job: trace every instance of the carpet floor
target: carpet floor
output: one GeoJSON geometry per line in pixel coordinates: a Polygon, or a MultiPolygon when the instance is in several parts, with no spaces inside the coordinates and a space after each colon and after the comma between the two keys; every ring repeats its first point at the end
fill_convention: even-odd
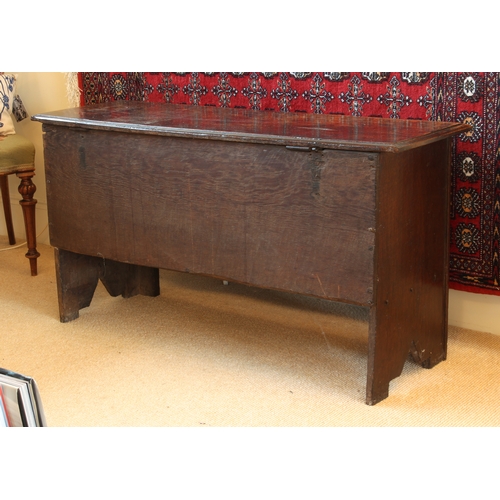
{"type": "MultiPolygon", "coordinates": [[[[110,297],[100,283],[90,307],[82,310],[77,320],[64,324],[59,322],[53,251],[49,246],[40,245],[39,275],[31,278],[24,247],[0,252],[0,366],[32,377],[37,381],[49,427],[403,427],[444,426],[495,427],[500,424],[500,336],[449,326],[448,360],[427,371],[408,360],[400,377],[391,382],[389,398],[372,407],[364,403],[367,359],[368,313],[363,308],[290,294],[258,289],[193,275],[161,271],[161,295],[155,298],[139,296],[128,299],[110,297]]],[[[0,242],[0,248],[7,247],[5,236],[0,242]]]]}

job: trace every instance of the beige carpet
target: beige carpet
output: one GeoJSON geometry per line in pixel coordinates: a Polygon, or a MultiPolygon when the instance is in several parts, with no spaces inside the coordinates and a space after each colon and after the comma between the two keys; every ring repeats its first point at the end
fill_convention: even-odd
{"type": "MultiPolygon", "coordinates": [[[[59,322],[53,256],[53,249],[40,244],[39,275],[31,278],[24,248],[0,252],[0,366],[31,376],[38,382],[48,423],[52,427],[97,426],[238,427],[273,426],[290,427],[313,426],[327,427],[356,426],[412,427],[419,426],[498,426],[500,422],[500,336],[450,327],[448,360],[428,371],[408,361],[401,376],[390,384],[390,397],[372,408],[364,404],[368,329],[365,309],[288,294],[256,289],[191,275],[161,271],[161,296],[155,297],[112,298],[100,284],[90,307],[81,311],[79,320],[64,324],[59,322]]],[[[0,248],[8,246],[3,236],[0,248]]]]}

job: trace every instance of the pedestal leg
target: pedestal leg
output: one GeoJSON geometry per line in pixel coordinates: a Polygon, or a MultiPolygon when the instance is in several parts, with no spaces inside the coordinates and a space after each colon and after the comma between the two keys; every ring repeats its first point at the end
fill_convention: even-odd
{"type": "Polygon", "coordinates": [[[423,367],[430,368],[446,358],[448,297],[449,221],[450,140],[433,142],[421,147],[396,154],[381,154],[377,180],[377,218],[375,238],[374,299],[371,309],[367,390],[367,404],[375,404],[388,396],[389,382],[400,375],[406,361],[410,356],[423,367]]]}
{"type": "Polygon", "coordinates": [[[405,336],[398,335],[398,327],[397,323],[391,321],[392,317],[386,316],[381,318],[377,308],[372,307],[370,315],[368,363],[366,395],[366,404],[370,405],[374,405],[388,397],[389,393],[389,385],[391,380],[400,376],[409,352],[409,348],[406,344],[405,336]]]}
{"type": "Polygon", "coordinates": [[[121,295],[126,298],[139,294],[150,296],[159,296],[159,269],[123,263],[97,257],[79,254],[55,248],[56,273],[60,318],[60,322],[69,322],[79,317],[79,310],[89,306],[92,300],[99,278],[111,296],[121,295]]]}
{"type": "Polygon", "coordinates": [[[122,297],[127,298],[137,295],[158,296],[160,292],[159,287],[159,269],[118,262],[116,261],[99,259],[101,263],[101,270],[100,279],[111,296],[115,296],[122,295],[122,297]]]}
{"type": "Polygon", "coordinates": [[[447,293],[444,289],[441,302],[438,297],[434,300],[427,302],[418,296],[415,289],[411,288],[406,294],[412,297],[416,295],[414,304],[401,289],[393,298],[379,301],[378,307],[372,307],[370,314],[368,365],[366,403],[373,406],[387,397],[389,393],[389,385],[390,381],[401,375],[405,362],[411,358],[423,368],[431,368],[440,362],[446,359],[447,317],[440,305],[446,303],[447,293]]]}
{"type": "Polygon", "coordinates": [[[36,191],[36,187],[32,181],[32,177],[34,176],[34,170],[19,172],[16,174],[21,180],[18,190],[23,199],[20,202],[22,207],[25,227],[28,251],[25,256],[30,260],[31,276],[37,276],[37,259],[40,255],[36,248],[36,233],[35,208],[37,200],[32,198],[36,191]]]}
{"type": "Polygon", "coordinates": [[[73,253],[55,248],[55,255],[56,279],[58,294],[60,322],[69,322],[79,317],[79,310],[89,306],[95,291],[99,278],[99,262],[93,257],[73,253]]]}

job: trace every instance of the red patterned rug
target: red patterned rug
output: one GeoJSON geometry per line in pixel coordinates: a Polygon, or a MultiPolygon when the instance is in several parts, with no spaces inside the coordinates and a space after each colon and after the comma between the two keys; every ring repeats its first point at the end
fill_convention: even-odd
{"type": "Polygon", "coordinates": [[[426,73],[422,72],[394,73],[361,72],[303,73],[223,73],[98,73],[79,73],[82,105],[124,99],[289,112],[344,114],[356,116],[373,116],[397,119],[410,119],[466,122],[472,126],[471,132],[455,137],[452,150],[450,281],[451,288],[473,292],[500,295],[499,247],[500,235],[500,169],[499,165],[500,105],[500,73],[426,73]]]}

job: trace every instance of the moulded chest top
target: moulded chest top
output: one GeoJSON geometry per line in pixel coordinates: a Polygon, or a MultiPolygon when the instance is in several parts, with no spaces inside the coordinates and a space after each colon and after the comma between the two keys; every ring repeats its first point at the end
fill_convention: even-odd
{"type": "Polygon", "coordinates": [[[127,101],[118,101],[34,115],[31,119],[46,124],[92,129],[191,138],[284,145],[288,146],[382,152],[398,152],[417,147],[468,131],[470,127],[463,123],[357,117],[329,114],[289,113],[203,106],[127,101]]]}

